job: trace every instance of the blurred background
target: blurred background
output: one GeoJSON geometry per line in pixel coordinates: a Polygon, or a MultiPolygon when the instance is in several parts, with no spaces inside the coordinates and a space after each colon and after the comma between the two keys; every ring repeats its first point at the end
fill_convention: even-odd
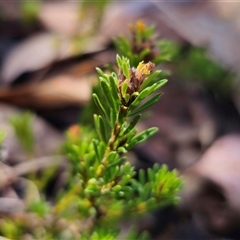
{"type": "MultiPolygon", "coordinates": [[[[180,206],[164,209],[138,221],[139,226],[150,231],[154,239],[240,239],[240,78],[240,2],[228,1],[125,1],[57,1],[53,0],[35,1],[0,1],[0,130],[4,131],[5,138],[0,153],[0,214],[20,208],[22,202],[21,191],[31,184],[23,177],[30,172],[48,168],[52,164],[51,159],[56,159],[60,167],[49,176],[45,194],[51,200],[61,188],[66,178],[66,164],[59,152],[60,147],[64,140],[64,131],[78,122],[84,107],[90,101],[92,86],[97,81],[95,68],[114,62],[116,53],[113,42],[119,35],[129,36],[129,25],[140,19],[148,25],[155,25],[158,38],[173,41],[173,56],[171,61],[160,67],[169,72],[169,82],[162,90],[164,94],[158,104],[152,108],[151,116],[145,119],[138,128],[157,126],[160,130],[150,141],[136,148],[133,154],[137,168],[146,168],[157,162],[179,170],[185,181],[181,196],[180,206]],[[10,205],[3,199],[12,198],[17,200],[10,205]]],[[[32,185],[31,192],[37,195],[37,190],[32,185]]]]}

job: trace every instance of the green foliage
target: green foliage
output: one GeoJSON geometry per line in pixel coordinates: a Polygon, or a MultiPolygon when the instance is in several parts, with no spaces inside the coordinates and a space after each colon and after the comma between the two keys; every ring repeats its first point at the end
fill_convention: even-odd
{"type": "Polygon", "coordinates": [[[13,239],[18,238],[16,237],[21,236],[21,229],[17,226],[15,222],[9,219],[8,221],[7,219],[1,222],[1,234],[8,238],[13,239]]]}
{"type": "MultiPolygon", "coordinates": [[[[165,56],[151,55],[156,43],[152,40],[153,28],[146,28],[138,22],[136,30],[132,29],[135,40],[136,47],[142,46],[143,42],[149,42],[149,51],[146,47],[139,52],[126,51],[126,56],[116,56],[117,72],[113,71],[106,73],[97,67],[99,78],[99,85],[94,88],[93,99],[81,124],[72,126],[66,133],[66,142],[63,147],[71,165],[67,187],[59,194],[53,206],[44,200],[31,203],[24,214],[6,218],[0,226],[0,234],[15,239],[28,234],[36,239],[120,239],[122,235],[119,224],[122,220],[129,219],[167,205],[177,203],[178,199],[176,195],[181,186],[182,182],[175,171],[169,171],[167,167],[156,164],[151,168],[137,172],[125,155],[135,146],[147,140],[159,130],[155,126],[138,133],[136,126],[141,118],[142,113],[159,100],[161,95],[159,91],[167,82],[160,70],[154,71],[155,64],[149,60],[154,59],[156,64],[169,58],[167,50],[165,56]],[[93,125],[86,120],[90,113],[93,125]],[[150,58],[147,62],[145,58],[150,58]]],[[[29,114],[24,114],[20,117],[16,116],[11,119],[16,135],[22,143],[23,147],[31,154],[34,141],[31,129],[31,118],[29,114]]],[[[149,239],[149,235],[145,231],[141,234],[131,228],[125,239],[149,239]]],[[[121,40],[127,45],[127,40],[121,40]]],[[[116,44],[120,47],[122,42],[116,44]]]]}
{"type": "Polygon", "coordinates": [[[131,36],[131,40],[129,41],[124,37],[122,36],[115,40],[114,42],[119,54],[120,54],[128,58],[131,66],[135,67],[143,60],[146,62],[151,61],[156,64],[156,65],[170,60],[177,53],[178,49],[177,45],[174,42],[165,40],[158,41],[154,33],[154,26],[146,27],[142,21],[138,21],[135,25],[130,25],[131,36]]]}
{"type": "MultiPolygon", "coordinates": [[[[27,111],[20,114],[18,114],[14,115],[9,118],[9,121],[12,126],[15,133],[17,139],[26,153],[28,159],[25,160],[30,160],[35,157],[35,145],[36,143],[34,135],[32,128],[33,128],[33,122],[34,116],[31,112],[27,111]]],[[[28,176],[37,186],[40,191],[44,189],[56,170],[56,167],[49,167],[42,173],[35,174],[34,172],[31,172],[28,176]]],[[[1,143],[1,131],[0,133],[0,145],[1,143]]]]}
{"type": "Polygon", "coordinates": [[[33,22],[37,19],[40,9],[41,5],[41,1],[37,0],[32,1],[26,0],[21,0],[20,3],[20,9],[23,20],[27,22],[33,22]]]}
{"type": "Polygon", "coordinates": [[[204,50],[200,48],[192,47],[184,52],[179,51],[179,54],[175,57],[174,61],[177,73],[185,79],[191,81],[195,81],[199,82],[212,90],[217,94],[224,95],[228,95],[233,90],[233,86],[234,74],[228,71],[215,62],[209,58],[204,50]]]}
{"type": "Polygon", "coordinates": [[[101,239],[108,240],[115,240],[118,235],[119,231],[113,230],[106,228],[96,228],[94,232],[90,235],[86,235],[84,233],[82,237],[81,238],[81,239],[86,240],[103,240],[101,239]]]}
{"type": "Polygon", "coordinates": [[[24,112],[24,113],[17,115],[11,116],[9,120],[9,121],[13,127],[15,134],[23,148],[30,156],[32,156],[34,152],[34,146],[35,140],[34,142],[34,137],[32,129],[32,125],[33,115],[29,112],[24,112]]]}
{"type": "Polygon", "coordinates": [[[29,211],[35,213],[41,217],[43,217],[47,215],[47,213],[49,213],[50,208],[49,204],[45,201],[41,201],[37,202],[32,202],[30,206],[28,208],[29,211]]]}
{"type": "MultiPolygon", "coordinates": [[[[149,236],[148,232],[144,231],[140,234],[138,232],[136,227],[135,226],[131,226],[129,230],[128,234],[125,238],[124,236],[124,239],[129,240],[137,239],[140,240],[147,240],[151,239],[150,234],[149,236]]],[[[116,238],[120,240],[122,238],[116,238]]]]}
{"type": "MultiPolygon", "coordinates": [[[[150,62],[146,63],[140,62],[136,68],[129,67],[131,66],[128,58],[117,56],[116,60],[119,68],[118,75],[114,73],[105,74],[101,69],[97,69],[99,76],[100,86],[104,95],[100,97],[94,92],[93,98],[96,105],[100,112],[94,115],[94,119],[96,134],[87,139],[82,139],[89,134],[89,129],[82,126],[76,127],[68,132],[69,140],[65,147],[73,166],[75,176],[73,186],[78,186],[78,210],[87,217],[94,218],[97,225],[103,227],[119,220],[150,211],[156,208],[177,202],[176,194],[181,186],[181,182],[175,171],[169,172],[166,166],[161,167],[157,165],[145,172],[141,169],[140,174],[140,180],[136,179],[136,172],[129,162],[125,159],[124,154],[134,147],[150,138],[158,130],[155,127],[147,129],[142,132],[137,134],[136,125],[140,119],[140,113],[157,101],[160,95],[152,95],[157,91],[167,82],[165,79],[158,79],[159,72],[153,72],[154,64],[150,62]],[[82,141],[73,143],[75,133],[81,131],[82,141]],[[141,87],[144,83],[145,87],[141,87]]],[[[95,236],[95,226],[93,226],[90,232],[95,236]]]]}

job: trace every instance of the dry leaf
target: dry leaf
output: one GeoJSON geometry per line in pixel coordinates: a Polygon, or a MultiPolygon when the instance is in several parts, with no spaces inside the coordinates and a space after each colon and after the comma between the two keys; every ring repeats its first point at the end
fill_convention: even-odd
{"type": "Polygon", "coordinates": [[[34,36],[24,41],[13,48],[4,61],[2,67],[1,76],[3,83],[8,84],[21,74],[28,71],[34,71],[42,68],[57,60],[59,60],[71,56],[71,47],[69,41],[56,35],[48,33],[43,33],[34,36]]]}
{"type": "Polygon", "coordinates": [[[194,171],[198,172],[198,174],[211,180],[219,185],[223,188],[229,203],[232,207],[236,209],[240,212],[240,201],[239,203],[240,195],[240,188],[239,184],[240,180],[240,153],[239,149],[240,143],[240,135],[228,135],[223,137],[216,141],[202,157],[199,161],[194,167],[194,171]]]}
{"type": "Polygon", "coordinates": [[[70,35],[76,35],[79,30],[79,11],[78,7],[79,3],[75,2],[52,2],[48,3],[43,3],[39,14],[39,19],[46,28],[52,32],[65,36],[70,35]]]}
{"type": "Polygon", "coordinates": [[[0,101],[5,102],[11,103],[15,105],[27,107],[43,108],[62,107],[67,105],[76,104],[84,104],[89,101],[91,93],[91,83],[90,78],[84,77],[84,79],[80,79],[69,75],[60,75],[47,79],[38,83],[27,84],[15,87],[9,88],[0,88],[0,101]]]}
{"type": "Polygon", "coordinates": [[[9,166],[4,164],[5,163],[0,162],[0,190],[1,190],[6,187],[10,185],[17,180],[17,175],[13,169],[9,166]]]}
{"type": "Polygon", "coordinates": [[[1,78],[3,83],[8,85],[16,79],[20,75],[25,72],[34,71],[41,69],[57,61],[61,60],[77,55],[81,53],[89,53],[102,50],[104,48],[102,44],[98,41],[94,39],[84,39],[81,44],[79,41],[80,48],[76,50],[74,43],[72,39],[49,33],[43,33],[34,36],[24,41],[13,48],[6,58],[3,63],[1,74],[1,78]]]}
{"type": "Polygon", "coordinates": [[[183,3],[173,2],[169,3],[165,2],[157,2],[151,0],[151,2],[155,8],[159,9],[159,19],[164,20],[166,25],[173,29],[175,31],[181,36],[194,45],[206,48],[211,57],[217,59],[222,64],[236,71],[239,71],[240,59],[240,50],[238,46],[240,41],[240,35],[239,33],[230,22],[225,21],[218,15],[217,8],[217,2],[189,2],[183,3]]]}
{"type": "Polygon", "coordinates": [[[13,198],[0,198],[0,213],[10,213],[23,212],[25,210],[25,206],[23,202],[19,199],[13,198]]]}
{"type": "Polygon", "coordinates": [[[198,224],[218,233],[223,234],[234,231],[234,229],[239,229],[240,225],[240,204],[239,200],[240,196],[240,188],[239,184],[240,180],[240,153],[239,149],[240,143],[240,135],[226,135],[215,142],[204,154],[198,162],[184,172],[183,176],[185,182],[182,194],[182,202],[185,208],[192,211],[195,220],[198,224]]]}

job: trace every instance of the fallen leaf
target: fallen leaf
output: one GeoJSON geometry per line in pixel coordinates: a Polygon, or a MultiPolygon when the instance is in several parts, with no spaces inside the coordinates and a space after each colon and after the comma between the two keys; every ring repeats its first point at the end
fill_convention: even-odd
{"type": "Polygon", "coordinates": [[[20,43],[10,51],[3,63],[1,71],[1,82],[6,85],[8,85],[16,79],[17,77],[25,72],[30,72],[42,69],[57,61],[81,54],[90,53],[104,49],[104,46],[99,41],[95,41],[95,39],[82,39],[84,40],[79,39],[79,47],[76,51],[74,44],[75,44],[71,38],[67,38],[62,36],[50,33],[41,33],[30,38],[20,43]]]}
{"type": "Polygon", "coordinates": [[[62,107],[68,105],[74,104],[78,104],[78,105],[87,103],[89,101],[91,94],[91,83],[90,78],[85,77],[81,79],[68,75],[59,75],[45,80],[38,83],[27,84],[10,88],[0,88],[0,101],[9,103],[20,106],[28,107],[43,108],[62,107]]]}
{"type": "Polygon", "coordinates": [[[222,137],[213,143],[211,147],[205,152],[198,162],[186,170],[183,174],[184,182],[185,182],[182,194],[182,203],[187,209],[191,211],[198,224],[219,234],[226,234],[240,228],[240,204],[239,200],[240,196],[240,188],[239,184],[240,180],[240,134],[234,134],[222,137]]]}
{"type": "Polygon", "coordinates": [[[0,163],[0,190],[1,190],[6,187],[10,185],[17,180],[17,175],[13,169],[9,166],[1,162],[0,163]]]}
{"type": "Polygon", "coordinates": [[[238,72],[240,63],[240,52],[239,48],[240,34],[234,26],[233,24],[222,19],[219,15],[217,9],[217,1],[189,2],[157,2],[151,0],[152,5],[159,10],[159,17],[166,22],[164,23],[193,45],[202,47],[206,49],[211,57],[218,61],[222,65],[238,72]]]}
{"type": "Polygon", "coordinates": [[[19,199],[15,198],[0,198],[0,213],[10,213],[23,212],[25,210],[25,206],[23,202],[19,199]]]}
{"type": "Polygon", "coordinates": [[[41,23],[50,31],[63,36],[73,36],[79,34],[84,34],[84,30],[87,29],[91,29],[92,26],[91,19],[85,19],[84,22],[80,22],[80,17],[79,19],[80,12],[79,5],[81,5],[77,2],[51,2],[49,3],[43,3],[38,17],[41,23]],[[85,26],[88,25],[88,27],[85,26]]]}

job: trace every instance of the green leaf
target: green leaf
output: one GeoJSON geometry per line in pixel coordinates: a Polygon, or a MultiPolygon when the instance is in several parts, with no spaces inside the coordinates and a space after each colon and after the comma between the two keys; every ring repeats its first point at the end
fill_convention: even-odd
{"type": "Polygon", "coordinates": [[[140,102],[142,100],[146,98],[149,94],[148,95],[150,88],[151,87],[148,87],[146,88],[142,91],[140,93],[137,97],[131,104],[131,106],[137,106],[140,102]]]}
{"type": "Polygon", "coordinates": [[[113,99],[118,103],[120,103],[119,98],[118,91],[116,83],[116,82],[115,78],[116,79],[114,75],[110,76],[109,77],[109,84],[110,86],[113,99]]]}
{"type": "Polygon", "coordinates": [[[150,86],[152,82],[155,82],[154,78],[155,79],[161,75],[159,74],[163,71],[160,70],[158,70],[154,72],[146,78],[140,88],[140,90],[142,90],[149,86],[149,84],[150,86]]]}
{"type": "Polygon", "coordinates": [[[122,59],[121,58],[117,53],[116,58],[117,64],[119,69],[122,68],[122,59]]]}
{"type": "Polygon", "coordinates": [[[106,147],[106,144],[104,142],[100,141],[98,145],[98,152],[99,150],[100,159],[102,159],[104,155],[106,147]]]}
{"type": "Polygon", "coordinates": [[[109,104],[111,108],[115,110],[116,113],[117,111],[117,102],[113,99],[112,94],[111,88],[110,87],[105,81],[101,80],[100,79],[100,84],[102,89],[109,104]]]}
{"type": "Polygon", "coordinates": [[[116,73],[114,72],[112,72],[111,75],[115,80],[116,78],[115,85],[118,81],[118,77],[116,73]]]}
{"type": "Polygon", "coordinates": [[[128,87],[128,82],[126,81],[122,83],[121,88],[121,93],[124,99],[126,98],[127,91],[128,87]]]}
{"type": "Polygon", "coordinates": [[[106,127],[104,122],[102,116],[94,114],[94,122],[95,126],[99,139],[101,139],[106,145],[108,141],[107,131],[106,133],[106,127]]]}
{"type": "Polygon", "coordinates": [[[139,120],[141,116],[141,114],[140,114],[136,116],[131,120],[131,121],[128,126],[124,131],[122,135],[123,135],[123,136],[127,134],[135,127],[139,120]]]}
{"type": "Polygon", "coordinates": [[[99,122],[99,116],[96,114],[94,114],[93,118],[94,116],[94,122],[96,131],[98,135],[99,139],[101,139],[100,127],[99,122]]]}
{"type": "Polygon", "coordinates": [[[142,90],[138,96],[133,102],[131,105],[132,106],[137,106],[140,102],[141,101],[159,89],[167,83],[167,81],[168,80],[165,79],[161,80],[155,83],[151,86],[147,87],[143,90],[142,90]]]}
{"type": "Polygon", "coordinates": [[[118,149],[117,150],[119,154],[127,153],[127,150],[123,147],[118,147],[118,149]]]}
{"type": "Polygon", "coordinates": [[[119,172],[120,167],[119,169],[119,167],[121,162],[117,163],[116,163],[114,167],[112,164],[111,168],[108,168],[108,182],[110,182],[114,180],[114,178],[115,180],[119,172]]]}
{"type": "Polygon", "coordinates": [[[144,39],[148,39],[153,33],[155,28],[154,26],[151,26],[146,29],[145,30],[143,34],[144,38],[144,39]]]}
{"type": "Polygon", "coordinates": [[[107,136],[106,135],[106,131],[103,119],[100,115],[98,118],[99,123],[100,131],[101,140],[107,144],[108,140],[107,136]]]}
{"type": "Polygon", "coordinates": [[[122,178],[118,183],[119,185],[123,186],[127,184],[131,181],[132,176],[129,174],[124,174],[123,173],[122,178]]]}
{"type": "Polygon", "coordinates": [[[158,130],[159,129],[155,127],[151,127],[153,128],[150,128],[142,132],[133,138],[129,144],[128,144],[127,148],[128,150],[135,146],[136,145],[141,143],[145,141],[155,134],[158,130]]]}
{"type": "Polygon", "coordinates": [[[168,81],[167,79],[162,79],[164,80],[161,80],[153,84],[148,91],[148,95],[149,95],[155,91],[156,91],[165,85],[168,81]]]}
{"type": "Polygon", "coordinates": [[[142,169],[140,169],[139,172],[139,181],[142,185],[146,184],[146,180],[145,171],[142,169]]]}
{"type": "Polygon", "coordinates": [[[123,61],[122,67],[123,73],[127,79],[130,79],[130,75],[129,66],[128,62],[124,59],[126,61],[123,61]]]}
{"type": "Polygon", "coordinates": [[[150,168],[148,168],[147,171],[148,181],[150,182],[154,182],[155,180],[155,175],[152,169],[150,168]]]}
{"type": "Polygon", "coordinates": [[[144,231],[140,234],[139,235],[139,230],[136,229],[139,229],[135,226],[131,226],[129,230],[128,234],[125,238],[124,240],[150,240],[151,238],[151,236],[145,231],[144,231]]]}
{"type": "Polygon", "coordinates": [[[148,108],[158,101],[160,99],[161,95],[160,93],[158,94],[157,94],[154,96],[149,100],[139,107],[133,110],[130,110],[128,116],[131,116],[136,114],[148,108]]]}
{"type": "MultiPolygon", "coordinates": [[[[160,169],[160,167],[158,163],[155,163],[152,168],[155,173],[158,173],[160,169]]],[[[163,164],[162,167],[167,165],[163,164]]]]}
{"type": "Polygon", "coordinates": [[[87,176],[85,177],[88,178],[93,177],[92,173],[92,169],[91,169],[93,164],[96,160],[96,157],[94,149],[93,151],[92,151],[88,153],[84,154],[83,159],[84,157],[84,162],[85,166],[84,169],[80,168],[80,169],[82,172],[85,168],[87,176]]]}
{"type": "MultiPolygon", "coordinates": [[[[130,51],[131,49],[130,43],[129,42],[126,38],[122,36],[123,37],[120,37],[122,45],[123,45],[124,49],[125,50],[126,50],[130,51]]],[[[123,55],[125,54],[123,53],[122,53],[123,55]]]]}
{"type": "Polygon", "coordinates": [[[116,40],[114,40],[114,43],[119,53],[125,56],[129,57],[129,54],[126,53],[131,52],[131,47],[129,41],[126,40],[125,37],[121,36],[116,40]]]}
{"type": "Polygon", "coordinates": [[[101,81],[108,82],[108,78],[105,76],[106,77],[99,76],[99,80],[101,81]]]}
{"type": "Polygon", "coordinates": [[[120,158],[116,161],[112,163],[109,164],[107,168],[111,168],[116,166],[119,165],[119,166],[124,162],[127,160],[123,157],[121,158],[120,158]]]}
{"type": "Polygon", "coordinates": [[[114,126],[116,121],[116,116],[117,118],[116,112],[112,109],[110,109],[110,116],[111,126],[114,126]]]}
{"type": "Polygon", "coordinates": [[[110,163],[114,163],[115,162],[115,158],[116,160],[119,156],[117,152],[115,151],[111,151],[107,156],[107,161],[110,163]]]}
{"type": "Polygon", "coordinates": [[[93,93],[92,96],[94,101],[96,105],[102,113],[110,126],[111,126],[110,118],[108,114],[106,113],[105,109],[102,104],[99,98],[96,93],[93,93]]]}
{"type": "Polygon", "coordinates": [[[41,217],[43,217],[47,215],[50,211],[50,207],[47,202],[48,201],[43,201],[39,200],[41,201],[36,201],[32,202],[28,208],[29,211],[35,213],[41,217]]]}
{"type": "Polygon", "coordinates": [[[93,93],[92,96],[94,101],[96,105],[105,116],[107,116],[107,115],[103,106],[100,100],[99,99],[99,98],[96,93],[93,93]]]}
{"type": "Polygon", "coordinates": [[[98,141],[95,139],[94,138],[92,142],[93,144],[93,145],[97,158],[100,164],[101,160],[100,153],[98,147],[99,141],[98,141]]]}
{"type": "Polygon", "coordinates": [[[136,128],[133,128],[129,133],[124,136],[127,137],[127,144],[131,139],[132,141],[132,139],[136,134],[137,132],[136,128]]]}
{"type": "Polygon", "coordinates": [[[106,75],[105,74],[101,69],[97,67],[96,70],[98,72],[99,76],[105,79],[106,79],[106,75]]]}

